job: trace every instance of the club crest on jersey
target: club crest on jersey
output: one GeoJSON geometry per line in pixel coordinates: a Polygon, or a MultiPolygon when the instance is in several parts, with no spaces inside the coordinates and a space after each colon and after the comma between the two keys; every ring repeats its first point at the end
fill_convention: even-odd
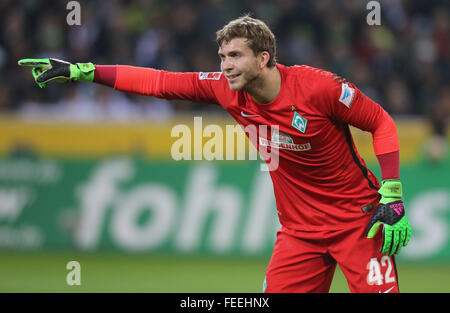
{"type": "Polygon", "coordinates": [[[354,97],[355,91],[354,89],[348,86],[348,84],[344,83],[341,86],[341,94],[339,100],[342,103],[349,108],[350,108],[351,105],[354,97]]]}
{"type": "Polygon", "coordinates": [[[303,133],[305,133],[307,124],[307,119],[303,117],[297,112],[295,112],[293,117],[291,125],[298,130],[303,133]]]}
{"type": "Polygon", "coordinates": [[[200,72],[199,75],[199,80],[207,80],[205,79],[214,80],[219,80],[222,74],[222,72],[200,72]]]}

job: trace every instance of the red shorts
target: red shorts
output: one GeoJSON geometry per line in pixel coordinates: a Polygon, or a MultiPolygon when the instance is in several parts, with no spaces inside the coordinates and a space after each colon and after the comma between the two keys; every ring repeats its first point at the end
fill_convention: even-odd
{"type": "Polygon", "coordinates": [[[289,292],[293,293],[314,292],[325,293],[329,291],[336,266],[338,263],[346,278],[351,292],[378,293],[399,293],[397,270],[394,257],[390,257],[379,252],[382,241],[382,226],[372,240],[365,237],[366,224],[361,224],[344,230],[334,231],[306,232],[293,232],[283,227],[279,230],[271,259],[267,269],[264,285],[264,292],[289,292]]]}

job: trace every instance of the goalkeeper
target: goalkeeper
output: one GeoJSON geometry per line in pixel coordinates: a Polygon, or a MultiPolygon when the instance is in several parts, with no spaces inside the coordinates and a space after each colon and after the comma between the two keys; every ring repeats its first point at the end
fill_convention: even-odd
{"type": "Polygon", "coordinates": [[[391,117],[376,103],[363,94],[356,86],[329,72],[307,66],[285,66],[276,62],[275,37],[264,22],[246,16],[232,21],[217,32],[218,53],[221,61],[221,73],[176,73],[153,69],[121,65],[95,65],[91,63],[79,63],[73,64],[55,59],[22,59],[18,65],[31,67],[33,75],[40,88],[53,81],[79,81],[100,83],[125,92],[171,99],[180,99],[221,105],[244,127],[251,125],[279,126],[277,131],[248,137],[267,160],[263,146],[278,147],[279,165],[269,173],[273,183],[278,214],[281,225],[263,285],[264,292],[328,292],[337,263],[342,270],[352,292],[400,292],[394,255],[410,242],[411,230],[402,202],[402,186],[399,173],[399,144],[395,125],[391,117]],[[380,164],[382,180],[380,184],[373,173],[368,169],[356,150],[349,128],[350,124],[372,134],[374,150],[380,164]]]}

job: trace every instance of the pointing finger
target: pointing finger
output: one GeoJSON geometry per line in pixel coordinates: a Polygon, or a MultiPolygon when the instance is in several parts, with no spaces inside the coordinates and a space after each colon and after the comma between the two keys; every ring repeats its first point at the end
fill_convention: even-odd
{"type": "Polygon", "coordinates": [[[49,60],[47,59],[22,59],[18,61],[18,65],[20,66],[37,67],[49,66],[50,64],[49,60]]]}

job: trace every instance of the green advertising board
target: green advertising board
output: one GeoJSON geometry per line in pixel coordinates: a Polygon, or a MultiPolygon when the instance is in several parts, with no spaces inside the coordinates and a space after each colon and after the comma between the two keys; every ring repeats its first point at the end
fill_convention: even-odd
{"type": "Polygon", "coordinates": [[[190,253],[267,253],[271,251],[275,231],[278,226],[271,182],[266,173],[258,170],[260,166],[247,162],[147,162],[135,159],[113,158],[99,161],[68,161],[17,159],[0,160],[0,183],[2,203],[0,210],[0,246],[4,248],[20,248],[35,249],[43,247],[64,248],[75,248],[88,250],[107,249],[117,249],[125,251],[156,251],[190,253]]]}
{"type": "MultiPolygon", "coordinates": [[[[11,157],[0,159],[0,249],[45,249],[101,251],[106,250],[140,253],[269,255],[272,250],[276,231],[279,227],[272,185],[268,172],[260,171],[260,161],[209,162],[205,161],[153,161],[136,158],[69,159],[11,157]]],[[[414,260],[439,260],[450,261],[450,180],[447,175],[450,171],[450,164],[446,162],[435,164],[421,162],[401,167],[407,213],[413,228],[413,235],[409,246],[402,251],[400,258],[414,260]]],[[[379,176],[378,166],[373,165],[373,172],[379,176]]]]}

